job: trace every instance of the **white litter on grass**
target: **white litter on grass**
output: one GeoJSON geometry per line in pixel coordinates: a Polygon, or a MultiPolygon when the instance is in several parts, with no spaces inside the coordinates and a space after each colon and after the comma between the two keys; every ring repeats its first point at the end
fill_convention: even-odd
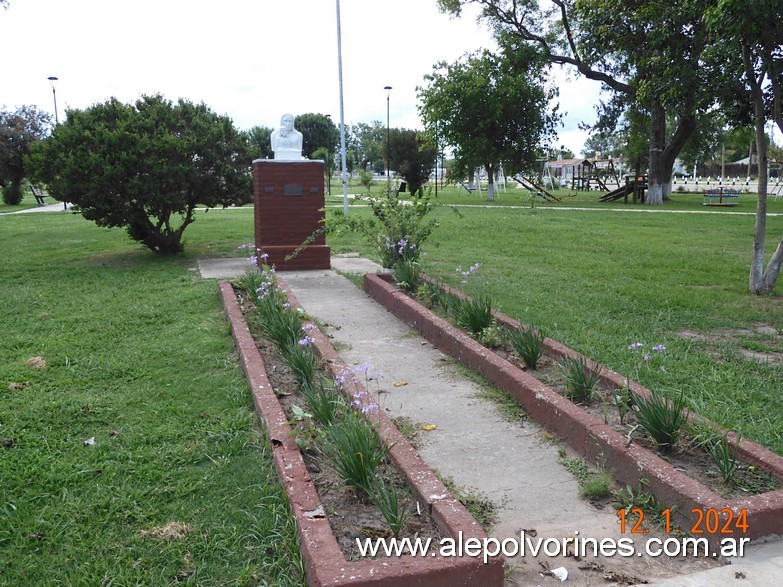
{"type": "Polygon", "coordinates": [[[91,446],[96,444],[95,439],[95,437],[93,436],[83,441],[83,445],[86,446],[91,446]]]}
{"type": "Polygon", "coordinates": [[[562,567],[559,567],[551,570],[552,575],[559,579],[561,582],[565,582],[568,577],[568,572],[566,568],[562,567]]]}

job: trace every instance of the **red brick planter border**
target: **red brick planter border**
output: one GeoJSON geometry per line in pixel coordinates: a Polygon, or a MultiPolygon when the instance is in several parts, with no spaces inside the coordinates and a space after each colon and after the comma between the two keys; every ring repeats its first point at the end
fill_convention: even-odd
{"type": "MultiPolygon", "coordinates": [[[[382,587],[413,586],[469,586],[476,585],[501,586],[503,582],[503,559],[499,557],[484,565],[482,558],[440,556],[385,558],[372,560],[346,561],[333,534],[284,412],[268,380],[263,361],[245,321],[232,285],[223,280],[219,284],[224,309],[230,323],[242,366],[249,382],[256,411],[263,424],[271,448],[278,477],[283,485],[296,520],[299,542],[309,586],[341,585],[382,587]]],[[[392,460],[410,484],[419,502],[426,507],[443,533],[453,538],[485,540],[486,534],[458,500],[454,499],[386,414],[379,413],[379,432],[383,441],[392,447],[389,454],[392,460]]],[[[309,333],[315,340],[315,346],[335,377],[349,371],[327,338],[315,327],[309,333]]],[[[290,305],[299,307],[298,301],[278,276],[278,283],[286,289],[290,305]]],[[[350,394],[365,390],[361,384],[355,382],[347,385],[350,394]]]]}
{"type": "MultiPolygon", "coordinates": [[[[366,274],[364,278],[365,291],[405,323],[415,328],[429,341],[441,350],[480,373],[498,387],[512,394],[531,417],[547,428],[590,462],[602,459],[618,481],[635,486],[641,478],[649,481],[650,489],[658,501],[675,510],[676,521],[687,531],[695,521],[691,509],[729,508],[736,513],[743,509],[747,511],[748,532],[744,537],[759,539],[783,534],[783,490],[730,500],[721,497],[708,488],[692,479],[652,452],[633,443],[626,447],[626,437],[586,412],[521,369],[500,357],[396,288],[388,274],[366,274]]],[[[742,457],[783,481],[783,458],[754,442],[742,438],[738,449],[742,457]]],[[[551,339],[546,339],[547,354],[556,358],[568,356],[577,358],[580,354],[551,339]]],[[[626,378],[604,366],[601,377],[609,385],[620,388],[626,384],[626,378]]],[[[510,328],[519,328],[521,323],[495,311],[497,321],[510,328]]],[[[630,387],[636,393],[648,396],[651,392],[631,380],[630,387]]],[[[708,537],[716,544],[724,535],[716,534],[708,537]]],[[[446,287],[450,292],[462,296],[460,291],[446,287]]],[[[584,356],[592,368],[597,364],[584,356]]]]}

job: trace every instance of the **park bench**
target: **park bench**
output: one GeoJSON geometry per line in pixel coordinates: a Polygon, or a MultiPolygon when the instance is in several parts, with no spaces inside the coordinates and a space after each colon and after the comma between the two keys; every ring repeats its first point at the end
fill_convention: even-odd
{"type": "Polygon", "coordinates": [[[703,206],[738,206],[739,190],[722,186],[716,188],[705,190],[703,206]]]}
{"type": "Polygon", "coordinates": [[[45,206],[46,204],[42,190],[36,186],[30,184],[30,188],[34,196],[36,201],[39,206],[45,206]]]}

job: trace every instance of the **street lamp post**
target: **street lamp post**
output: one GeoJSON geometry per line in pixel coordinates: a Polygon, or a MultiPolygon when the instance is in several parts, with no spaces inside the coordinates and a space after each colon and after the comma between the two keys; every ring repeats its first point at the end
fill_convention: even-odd
{"type": "MultiPolygon", "coordinates": [[[[331,167],[334,163],[334,159],[332,155],[332,147],[330,143],[327,147],[327,157],[326,168],[328,177],[327,190],[327,194],[331,197],[331,186],[332,175],[333,169],[332,171],[331,167]]],[[[326,118],[328,119],[330,126],[329,130],[329,134],[331,134],[331,129],[332,119],[330,114],[326,114],[326,118]]]]}
{"type": "Polygon", "coordinates": [[[348,214],[348,186],[346,164],[346,147],[345,124],[343,94],[342,60],[341,41],[341,32],[340,1],[336,0],[337,32],[338,58],[339,99],[340,105],[340,132],[341,154],[341,174],[343,190],[343,212],[346,217],[348,214]]]}
{"type": "Polygon", "coordinates": [[[54,76],[47,77],[50,82],[52,87],[54,103],[55,120],[56,124],[59,124],[58,113],[57,109],[56,94],[55,85],[58,80],[58,78],[54,76]]]}
{"type": "Polygon", "coordinates": [[[390,94],[393,87],[386,85],[384,89],[386,93],[387,101],[387,123],[386,136],[387,140],[386,151],[386,164],[387,186],[387,199],[391,199],[391,188],[390,165],[390,94]]]}

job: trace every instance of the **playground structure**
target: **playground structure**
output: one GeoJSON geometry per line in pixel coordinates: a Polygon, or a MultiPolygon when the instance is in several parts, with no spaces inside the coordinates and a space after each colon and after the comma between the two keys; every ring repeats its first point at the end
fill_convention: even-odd
{"type": "Polygon", "coordinates": [[[578,191],[588,191],[594,189],[609,191],[608,183],[620,187],[620,181],[612,158],[604,159],[600,158],[598,151],[593,159],[562,159],[544,162],[542,173],[542,183],[549,182],[550,186],[554,189],[554,178],[558,181],[560,187],[578,191]]]}
{"type": "Polygon", "coordinates": [[[605,194],[599,198],[599,202],[605,202],[614,201],[624,197],[624,203],[628,203],[628,196],[632,194],[632,203],[640,203],[644,201],[645,193],[648,188],[648,177],[645,173],[644,175],[625,175],[625,185],[621,186],[616,189],[605,194]]]}

